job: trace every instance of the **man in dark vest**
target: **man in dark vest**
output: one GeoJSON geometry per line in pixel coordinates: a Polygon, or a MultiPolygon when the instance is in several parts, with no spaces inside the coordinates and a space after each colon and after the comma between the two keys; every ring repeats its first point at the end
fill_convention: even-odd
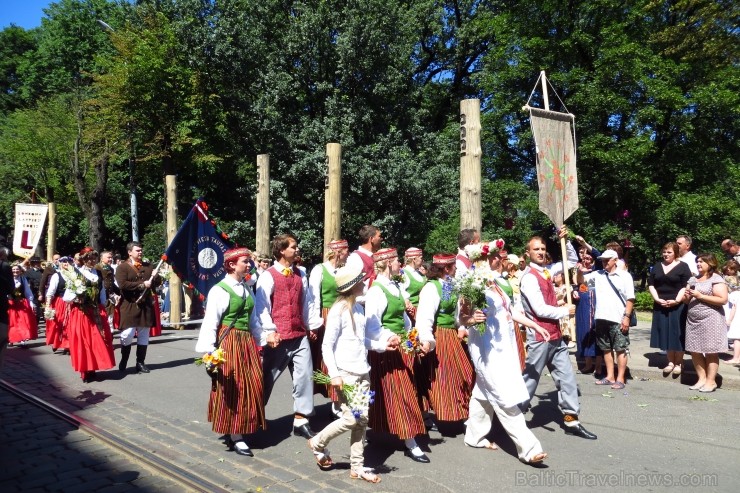
{"type": "Polygon", "coordinates": [[[136,368],[138,373],[146,373],[150,371],[145,364],[148,345],[150,328],[155,325],[155,315],[153,291],[161,280],[158,275],[158,269],[154,269],[150,263],[142,261],[142,248],[139,242],[130,242],[127,246],[129,258],[118,266],[115,272],[115,278],[120,290],[122,299],[120,304],[121,352],[121,360],[119,364],[119,371],[125,372],[133,341],[133,336],[137,335],[136,368]]]}
{"type": "Polygon", "coordinates": [[[314,412],[312,371],[313,365],[307,333],[309,313],[308,308],[308,282],[304,271],[293,264],[298,247],[296,238],[291,235],[285,234],[276,236],[271,244],[275,263],[259,277],[256,285],[255,306],[262,332],[264,388],[265,405],[267,403],[275,383],[286,368],[290,368],[293,380],[294,416],[293,433],[308,439],[316,435],[310,428],[308,419],[314,412]]]}
{"type": "MultiPolygon", "coordinates": [[[[545,341],[543,337],[532,330],[527,330],[527,351],[526,364],[523,376],[531,399],[534,394],[543,371],[547,366],[558,390],[558,399],[559,407],[564,416],[564,432],[588,439],[597,439],[596,435],[587,431],[579,421],[578,416],[580,408],[577,385],[567,346],[563,341],[559,325],[559,320],[575,313],[574,305],[559,307],[550,274],[546,268],[546,247],[542,238],[534,236],[529,240],[527,251],[531,262],[522,276],[520,287],[523,305],[527,316],[546,329],[550,336],[550,341],[545,341]]],[[[529,407],[529,402],[525,402],[520,405],[524,411],[529,407]]]]}

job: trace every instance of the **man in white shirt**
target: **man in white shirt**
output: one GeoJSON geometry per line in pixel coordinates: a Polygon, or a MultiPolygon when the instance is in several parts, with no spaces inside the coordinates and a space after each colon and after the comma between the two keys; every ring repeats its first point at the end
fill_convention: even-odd
{"type": "Polygon", "coordinates": [[[635,297],[633,280],[629,272],[618,268],[618,255],[616,251],[607,249],[597,258],[603,262],[604,269],[587,274],[584,278],[588,283],[593,283],[596,297],[595,316],[594,314],[596,340],[599,348],[603,351],[606,370],[606,377],[596,382],[597,385],[610,385],[613,390],[620,390],[624,388],[627,363],[627,352],[629,345],[629,333],[630,319],[634,306],[635,297]],[[614,377],[614,360],[613,351],[617,356],[617,363],[618,367],[616,381],[614,377]]]}
{"type": "MultiPolygon", "coordinates": [[[[375,277],[373,257],[373,254],[379,250],[383,240],[381,232],[378,228],[372,225],[364,225],[359,232],[360,245],[357,250],[353,251],[347,259],[346,265],[354,269],[358,268],[364,272],[365,276],[363,280],[366,292],[375,277]]],[[[362,302],[362,300],[357,301],[362,302]]]]}
{"type": "Polygon", "coordinates": [[[679,260],[685,262],[688,266],[693,276],[698,276],[698,270],[696,264],[696,256],[691,250],[692,240],[690,236],[684,235],[677,236],[676,242],[679,248],[679,260]]]}
{"type": "Polygon", "coordinates": [[[458,236],[458,251],[456,259],[456,276],[462,276],[471,268],[472,263],[465,249],[466,246],[480,243],[480,233],[474,229],[462,229],[458,236]]]}
{"type": "Polygon", "coordinates": [[[740,263],[740,246],[733,239],[729,238],[725,238],[721,243],[721,248],[725,254],[728,260],[733,259],[739,263],[740,263]]]}

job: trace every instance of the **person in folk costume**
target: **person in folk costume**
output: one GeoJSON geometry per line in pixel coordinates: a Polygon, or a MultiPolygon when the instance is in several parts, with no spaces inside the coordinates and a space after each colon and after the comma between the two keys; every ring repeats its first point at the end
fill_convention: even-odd
{"type": "Polygon", "coordinates": [[[466,246],[480,244],[480,234],[476,229],[462,229],[458,236],[458,252],[455,259],[456,269],[456,275],[459,277],[469,270],[472,266],[472,261],[465,249],[466,246]]]}
{"type": "Polygon", "coordinates": [[[9,319],[9,313],[8,309],[9,303],[9,299],[13,292],[14,283],[10,264],[8,262],[8,258],[10,251],[4,244],[6,239],[0,235],[0,366],[2,365],[6,348],[8,343],[9,319]]]}
{"type": "Polygon", "coordinates": [[[21,346],[25,346],[26,342],[38,338],[38,327],[35,310],[35,298],[32,292],[29,281],[24,277],[22,269],[20,265],[16,264],[11,268],[14,286],[12,295],[9,301],[9,306],[8,310],[9,318],[9,331],[8,340],[10,344],[20,343],[21,346]]]}
{"type": "Polygon", "coordinates": [[[272,246],[275,262],[259,279],[256,286],[256,309],[263,334],[263,366],[265,403],[269,400],[274,384],[286,368],[290,368],[293,381],[294,416],[293,425],[293,434],[309,439],[315,435],[309,424],[308,417],[314,415],[312,370],[313,366],[308,338],[316,338],[315,331],[308,331],[308,282],[304,271],[292,265],[298,248],[296,237],[284,233],[273,238],[272,246]]]}
{"type": "Polygon", "coordinates": [[[527,318],[517,309],[512,307],[511,298],[496,281],[500,276],[501,250],[503,243],[491,242],[486,255],[489,268],[493,277],[486,291],[487,311],[478,310],[472,311],[470,305],[463,300],[458,320],[461,326],[471,326],[485,322],[486,328],[482,335],[476,327],[469,331],[469,349],[476,373],[476,384],[471,397],[464,441],[467,446],[478,448],[497,449],[496,445],[486,438],[491,429],[491,424],[494,412],[516,446],[519,459],[523,462],[531,464],[541,462],[547,457],[540,443],[528,428],[523,414],[518,406],[522,402],[529,400],[529,394],[521,373],[521,365],[514,321],[533,329],[545,339],[549,341],[549,334],[545,329],[527,318]]]}
{"type": "Polygon", "coordinates": [[[137,373],[151,372],[145,364],[151,327],[155,325],[155,316],[154,299],[151,292],[161,281],[157,270],[149,263],[142,260],[142,247],[140,243],[131,241],[127,244],[128,260],[118,266],[115,273],[115,278],[121,292],[120,313],[120,326],[122,330],[120,335],[121,347],[121,359],[119,363],[119,371],[124,374],[131,351],[134,335],[137,337],[136,364],[137,373]]]}
{"type": "Polygon", "coordinates": [[[62,255],[55,253],[52,257],[52,261],[45,264],[42,272],[39,287],[39,293],[38,302],[42,304],[45,300],[45,296],[48,287],[49,277],[57,272],[59,268],[59,261],[62,255]]]}
{"type": "MultiPolygon", "coordinates": [[[[371,387],[375,392],[375,400],[369,411],[369,426],[376,432],[383,432],[396,435],[405,442],[405,454],[416,462],[429,463],[429,459],[418,446],[414,437],[426,433],[418,394],[414,379],[415,355],[397,351],[382,351],[375,349],[370,353],[371,379],[371,387]]],[[[411,322],[405,311],[405,301],[403,289],[392,277],[400,273],[400,265],[396,249],[386,248],[377,251],[374,255],[375,280],[365,296],[366,336],[371,340],[380,341],[382,347],[396,347],[411,327],[411,322]]],[[[430,351],[430,341],[425,341],[423,347],[425,351],[430,351]]]]}
{"type": "Polygon", "coordinates": [[[244,281],[250,270],[250,251],[246,248],[233,248],[224,253],[224,267],[227,273],[221,281],[208,291],[206,309],[195,350],[201,354],[214,351],[217,344],[224,354],[222,363],[215,374],[208,401],[208,421],[212,423],[212,430],[219,434],[226,434],[228,447],[237,454],[252,457],[253,453],[245,441],[245,436],[266,427],[262,366],[257,350],[262,333],[254,308],[255,301],[244,281]]]}
{"type": "MultiPolygon", "coordinates": [[[[558,321],[575,313],[574,305],[558,307],[550,272],[547,268],[546,247],[542,238],[535,236],[528,241],[527,251],[530,262],[522,277],[520,286],[525,313],[528,317],[547,330],[550,336],[549,341],[538,333],[527,331],[527,354],[524,378],[531,400],[543,371],[547,366],[558,390],[558,405],[564,417],[564,432],[588,439],[597,439],[596,435],[585,429],[578,419],[580,407],[577,385],[567,346],[563,341],[558,321]]],[[[523,411],[529,407],[529,400],[520,405],[523,411]]],[[[568,231],[563,228],[561,234],[568,231]]]]}
{"type": "Polygon", "coordinates": [[[107,298],[100,273],[95,267],[99,254],[90,247],[85,247],[80,253],[80,259],[83,263],[82,268],[64,271],[65,281],[65,292],[63,298],[69,305],[69,311],[65,328],[69,339],[71,362],[73,369],[80,373],[84,383],[93,381],[96,371],[109,369],[115,367],[115,360],[113,352],[113,338],[108,323],[104,303],[107,298]]]}
{"type": "Polygon", "coordinates": [[[108,297],[105,304],[107,315],[108,313],[108,322],[111,330],[115,330],[114,319],[115,312],[120,296],[120,291],[118,287],[115,283],[115,273],[111,265],[113,257],[112,251],[103,251],[100,255],[100,263],[95,267],[101,272],[103,279],[103,284],[108,297]]]}
{"type": "Polygon", "coordinates": [[[364,283],[366,292],[372,283],[375,276],[373,254],[380,249],[383,239],[380,229],[372,225],[364,225],[359,232],[359,236],[360,246],[348,256],[346,265],[355,268],[360,268],[365,274],[364,283]]]}
{"type": "Polygon", "coordinates": [[[468,406],[474,381],[474,370],[462,342],[467,333],[463,327],[458,329],[456,321],[458,306],[457,296],[452,293],[452,282],[456,273],[456,259],[455,254],[434,254],[431,271],[427,275],[429,280],[421,291],[416,324],[420,340],[433,339],[432,347],[434,351],[424,357],[423,362],[427,379],[425,385],[430,405],[435,412],[436,421],[454,422],[468,418],[468,406]]]}
{"type": "Polygon", "coordinates": [[[409,297],[406,305],[406,309],[413,323],[415,320],[416,311],[418,306],[420,292],[426,282],[426,277],[418,271],[423,262],[423,251],[415,247],[411,247],[405,251],[405,265],[403,269],[403,274],[404,278],[402,286],[407,293],[409,297]]]}
{"type": "Polygon", "coordinates": [[[54,352],[61,348],[65,353],[69,353],[69,341],[65,325],[65,320],[67,313],[67,305],[63,298],[65,292],[66,284],[63,273],[71,269],[73,272],[72,259],[66,255],[58,260],[58,270],[49,276],[45,296],[48,314],[54,316],[46,319],[46,344],[51,345],[54,352]]]}
{"type": "MultiPolygon", "coordinates": [[[[328,250],[325,256],[325,262],[314,267],[311,271],[309,278],[309,329],[316,332],[317,338],[309,341],[314,371],[320,370],[326,374],[327,368],[323,363],[321,350],[324,334],[327,315],[338,295],[335,278],[338,269],[344,265],[348,255],[348,242],[343,239],[331,241],[328,245],[328,250]]],[[[314,384],[314,393],[319,393],[331,399],[333,404],[333,412],[338,418],[341,414],[339,395],[334,387],[314,384]]]]}
{"type": "Polygon", "coordinates": [[[364,274],[362,270],[350,267],[341,267],[335,275],[338,297],[327,315],[326,330],[322,348],[322,352],[327,369],[327,373],[341,400],[341,414],[338,420],[332,422],[309,441],[309,446],[313,453],[320,468],[325,470],[331,468],[332,462],[327,446],[331,441],[346,431],[350,431],[350,477],[374,483],[380,482],[380,477],[371,470],[364,467],[364,436],[368,423],[368,417],[364,409],[351,409],[350,404],[341,392],[343,385],[348,384],[361,389],[370,388],[369,375],[371,368],[368,362],[368,349],[396,351],[396,346],[391,335],[385,339],[387,344],[370,339],[366,330],[366,318],[362,305],[356,302],[357,297],[362,295],[364,288],[362,281],[364,274]]]}

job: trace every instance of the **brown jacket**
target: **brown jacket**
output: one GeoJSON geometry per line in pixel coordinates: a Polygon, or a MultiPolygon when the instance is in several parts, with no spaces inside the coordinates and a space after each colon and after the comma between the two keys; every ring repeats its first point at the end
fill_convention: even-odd
{"type": "MultiPolygon", "coordinates": [[[[145,290],[144,281],[149,280],[154,268],[150,263],[144,263],[138,270],[128,261],[118,264],[115,277],[121,292],[122,300],[120,307],[120,329],[135,327],[153,327],[155,323],[155,316],[152,289],[149,289],[141,302],[136,302],[145,290]]],[[[152,281],[152,288],[156,287],[162,279],[158,276],[152,281]]]]}

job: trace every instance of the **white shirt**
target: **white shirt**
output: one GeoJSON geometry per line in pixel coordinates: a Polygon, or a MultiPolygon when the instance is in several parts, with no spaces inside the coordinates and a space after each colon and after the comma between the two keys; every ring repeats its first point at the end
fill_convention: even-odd
{"type": "MultiPolygon", "coordinates": [[[[256,285],[255,302],[255,307],[254,311],[257,315],[258,319],[258,324],[263,332],[264,342],[269,334],[277,330],[277,328],[271,317],[272,303],[271,298],[274,291],[274,281],[272,276],[269,272],[265,272],[259,278],[256,285]]],[[[294,269],[294,275],[300,275],[302,287],[302,301],[301,314],[304,325],[308,327],[309,314],[308,311],[308,282],[304,271],[300,269],[294,269]]],[[[281,273],[286,267],[276,261],[272,265],[281,273]]]]}
{"type": "Polygon", "coordinates": [[[49,283],[45,294],[46,298],[51,298],[55,295],[57,290],[59,286],[59,282],[61,278],[61,273],[55,272],[49,276],[49,283]]]}
{"type": "MultiPolygon", "coordinates": [[[[456,257],[455,264],[456,262],[456,272],[455,277],[458,278],[462,277],[469,269],[463,261],[456,257]]],[[[470,259],[467,253],[464,249],[458,249],[457,255],[470,259]]],[[[471,263],[472,265],[472,260],[471,263]]]]}
{"type": "Polygon", "coordinates": [[[594,271],[584,276],[585,280],[590,283],[593,282],[596,302],[594,319],[603,320],[615,323],[620,323],[626,310],[622,298],[626,301],[635,299],[633,279],[629,272],[617,268],[611,273],[607,280],[607,273],[603,270],[594,271]],[[609,280],[613,283],[615,288],[621,293],[622,297],[620,298],[611,286],[609,280]]]}
{"type": "Polygon", "coordinates": [[[345,300],[334,304],[327,315],[326,328],[322,345],[322,356],[330,378],[341,376],[341,372],[345,372],[355,375],[361,375],[369,373],[370,369],[367,359],[367,349],[382,351],[387,347],[378,341],[369,340],[366,336],[366,322],[364,310],[361,305],[354,303],[351,312],[345,300]]]}
{"type": "Polygon", "coordinates": [[[309,330],[317,330],[324,322],[321,314],[322,310],[321,289],[325,267],[331,275],[332,271],[335,275],[337,269],[328,262],[322,264],[316,265],[312,270],[309,277],[309,303],[308,307],[309,315],[309,330]]]}
{"type": "MultiPolygon", "coordinates": [[[[206,308],[195,349],[196,352],[201,353],[209,352],[214,350],[217,339],[217,332],[221,325],[221,321],[224,315],[227,311],[230,303],[230,295],[226,290],[216,284],[208,291],[206,308]]],[[[228,286],[239,296],[245,296],[245,291],[248,299],[251,295],[249,289],[245,289],[245,285],[239,282],[228,274],[222,281],[228,286]]],[[[251,335],[258,342],[260,346],[264,345],[267,341],[261,341],[261,336],[262,332],[257,319],[256,309],[253,309],[249,322],[251,335]]]]}
{"type": "Polygon", "coordinates": [[[547,319],[556,320],[563,318],[568,317],[569,311],[568,306],[563,306],[559,307],[546,304],[542,293],[539,286],[538,279],[529,270],[536,270],[543,276],[544,268],[539,266],[534,263],[530,263],[523,275],[520,282],[520,290],[523,298],[522,303],[526,305],[527,301],[532,310],[538,317],[547,319]]]}
{"type": "MultiPolygon", "coordinates": [[[[382,341],[384,349],[388,340],[394,333],[382,326],[382,318],[387,306],[387,298],[380,285],[387,289],[390,294],[396,296],[403,295],[403,289],[394,285],[386,276],[378,276],[375,280],[372,287],[368,290],[365,300],[366,330],[366,337],[376,341],[382,341]]],[[[408,332],[411,327],[411,322],[404,310],[404,326],[408,332]]]]}
{"type": "Polygon", "coordinates": [[[689,251],[679,258],[679,260],[687,264],[693,276],[698,277],[698,269],[696,263],[696,256],[693,252],[689,251]]]}

